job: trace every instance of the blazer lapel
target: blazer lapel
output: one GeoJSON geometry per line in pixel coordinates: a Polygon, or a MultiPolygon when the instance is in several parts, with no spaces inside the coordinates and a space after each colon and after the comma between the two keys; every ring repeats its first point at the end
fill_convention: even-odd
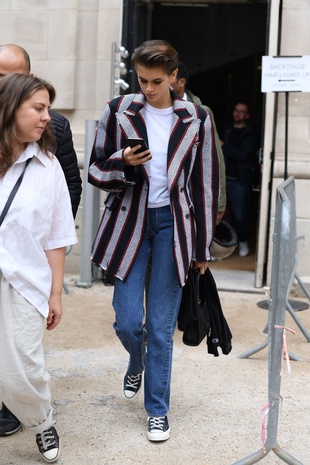
{"type": "MultiPolygon", "coordinates": [[[[126,138],[130,138],[141,137],[145,140],[148,146],[148,141],[146,128],[144,118],[145,108],[144,110],[145,98],[142,92],[134,95],[130,94],[128,96],[128,100],[126,100],[126,95],[123,101],[116,116],[119,123],[126,138]]],[[[140,166],[143,172],[149,183],[150,173],[150,162],[147,162],[140,166]]]]}
{"type": "Polygon", "coordinates": [[[168,184],[170,191],[173,187],[178,177],[178,175],[185,160],[191,150],[193,145],[198,143],[198,137],[200,122],[191,103],[189,106],[187,102],[177,98],[173,101],[174,110],[172,131],[168,147],[168,184]]]}
{"type": "Polygon", "coordinates": [[[147,141],[147,135],[145,123],[143,117],[143,112],[144,108],[145,100],[143,93],[139,93],[137,94],[130,94],[124,97],[117,113],[116,112],[116,117],[119,123],[126,138],[143,137],[147,141]]]}
{"type": "MultiPolygon", "coordinates": [[[[195,111],[193,105],[178,98],[174,92],[172,92],[173,104],[173,110],[172,129],[168,147],[167,169],[168,175],[168,186],[171,191],[177,179],[182,166],[193,145],[198,143],[198,136],[200,124],[200,120],[197,116],[195,111]]],[[[144,93],[140,92],[141,93],[125,95],[121,103],[118,111],[116,117],[126,138],[135,137],[143,137],[148,145],[147,134],[144,117],[145,111],[144,107],[145,103],[144,93]]],[[[150,161],[142,165],[142,169],[149,180],[150,175],[150,161]]]]}

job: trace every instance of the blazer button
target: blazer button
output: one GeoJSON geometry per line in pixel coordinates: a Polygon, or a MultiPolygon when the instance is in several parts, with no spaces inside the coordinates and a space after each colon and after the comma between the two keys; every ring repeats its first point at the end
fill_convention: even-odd
{"type": "Polygon", "coordinates": [[[189,219],[191,217],[189,216],[191,215],[187,214],[185,215],[186,219],[189,219]]]}
{"type": "Polygon", "coordinates": [[[122,211],[126,211],[126,207],[124,206],[122,206],[121,209],[122,211]]]}

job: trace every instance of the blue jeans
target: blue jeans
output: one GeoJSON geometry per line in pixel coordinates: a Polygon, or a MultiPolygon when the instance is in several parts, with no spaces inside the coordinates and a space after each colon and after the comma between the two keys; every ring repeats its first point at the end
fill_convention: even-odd
{"type": "Polygon", "coordinates": [[[233,216],[234,222],[234,226],[236,230],[237,237],[239,242],[244,242],[248,240],[249,218],[249,209],[251,193],[251,180],[242,181],[226,179],[226,186],[227,200],[230,204],[233,216]]]}
{"type": "Polygon", "coordinates": [[[128,371],[132,374],[138,374],[144,370],[144,405],[149,416],[165,416],[169,410],[170,400],[170,388],[173,346],[173,336],[176,325],[182,292],[178,279],[173,252],[173,219],[170,206],[148,210],[146,230],[138,254],[125,282],[116,278],[114,291],[113,304],[116,315],[114,326],[116,333],[124,347],[129,353],[128,371]],[[152,258],[147,303],[147,353],[143,343],[144,297],[145,279],[150,254],[152,258]]]}

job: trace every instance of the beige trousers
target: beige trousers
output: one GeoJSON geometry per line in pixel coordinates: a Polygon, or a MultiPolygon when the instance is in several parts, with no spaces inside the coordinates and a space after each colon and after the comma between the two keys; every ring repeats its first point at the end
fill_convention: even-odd
{"type": "Polygon", "coordinates": [[[50,427],[52,423],[52,417],[51,396],[48,383],[50,378],[44,367],[44,353],[42,341],[46,324],[46,319],[7,282],[0,269],[0,399],[25,426],[36,434],[42,432],[50,427]]]}

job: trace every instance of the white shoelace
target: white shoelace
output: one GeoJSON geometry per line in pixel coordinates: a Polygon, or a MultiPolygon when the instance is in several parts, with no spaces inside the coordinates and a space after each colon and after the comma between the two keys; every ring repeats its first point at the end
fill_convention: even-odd
{"type": "Polygon", "coordinates": [[[50,429],[43,431],[39,436],[39,442],[41,447],[45,450],[52,448],[52,446],[57,447],[57,445],[55,437],[53,431],[50,429]]]}
{"type": "Polygon", "coordinates": [[[165,417],[151,417],[150,420],[150,429],[157,429],[162,430],[164,426],[165,417]]]}
{"type": "Polygon", "coordinates": [[[126,381],[125,390],[129,388],[137,389],[139,382],[140,382],[141,374],[135,375],[131,375],[129,374],[126,381]]]}

